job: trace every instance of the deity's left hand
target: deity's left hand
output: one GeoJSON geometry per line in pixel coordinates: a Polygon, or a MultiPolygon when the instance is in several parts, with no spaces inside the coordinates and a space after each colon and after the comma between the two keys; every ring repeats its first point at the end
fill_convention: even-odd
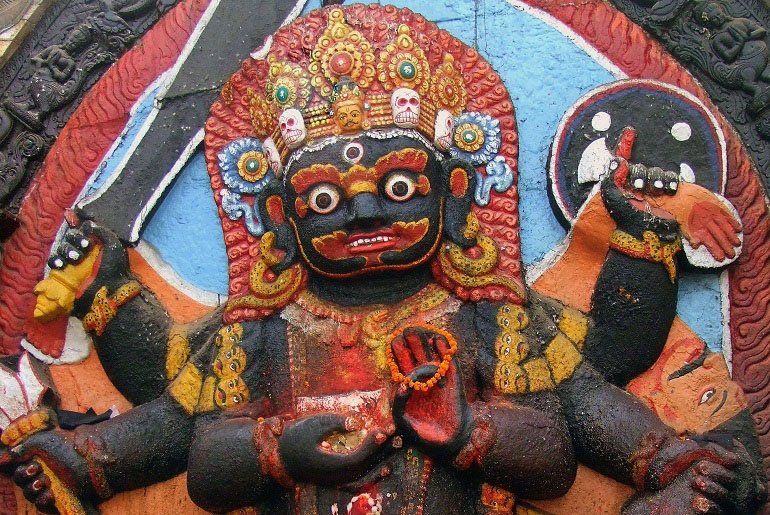
{"type": "Polygon", "coordinates": [[[689,477],[689,485],[696,494],[694,501],[698,505],[711,507],[701,513],[753,513],[766,497],[767,491],[764,475],[757,466],[744,446],[738,441],[726,435],[714,433],[707,433],[686,438],[672,438],[662,444],[650,464],[647,474],[647,485],[653,490],[667,491],[670,485],[685,476],[689,477]]]}
{"type": "Polygon", "coordinates": [[[359,428],[360,423],[356,419],[335,413],[306,416],[286,423],[278,439],[278,452],[282,466],[293,481],[310,483],[339,485],[359,479],[372,467],[376,455],[389,436],[385,430],[359,428]],[[357,432],[363,435],[361,441],[351,450],[334,450],[327,442],[336,435],[350,435],[357,432]]]}
{"type": "MultiPolygon", "coordinates": [[[[472,412],[465,398],[462,381],[455,359],[453,357],[445,374],[435,385],[425,391],[413,389],[402,383],[397,389],[393,404],[393,416],[396,424],[403,434],[434,455],[449,459],[453,458],[468,441],[473,418],[472,412]]],[[[401,372],[413,381],[425,382],[435,375],[443,358],[450,352],[450,345],[445,336],[421,327],[407,328],[391,342],[394,359],[401,372]]]]}
{"type": "Polygon", "coordinates": [[[687,240],[694,249],[704,246],[717,262],[734,259],[741,246],[740,235],[742,231],[741,223],[728,201],[709,190],[696,184],[680,181],[678,173],[631,163],[619,159],[614,162],[615,171],[603,184],[603,199],[608,210],[620,229],[638,236],[642,230],[651,230],[663,239],[675,231],[687,240]]]}

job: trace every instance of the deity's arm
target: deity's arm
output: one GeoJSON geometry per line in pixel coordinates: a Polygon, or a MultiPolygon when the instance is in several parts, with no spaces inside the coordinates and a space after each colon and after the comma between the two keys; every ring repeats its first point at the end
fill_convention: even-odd
{"type": "MultiPolygon", "coordinates": [[[[470,405],[474,413],[473,431],[479,431],[479,436],[471,435],[471,445],[478,456],[474,456],[478,467],[487,483],[504,488],[526,498],[535,499],[555,498],[565,494],[572,485],[576,475],[577,465],[568,430],[558,399],[547,391],[515,399],[508,396],[498,396],[494,394],[487,400],[480,400],[470,405]],[[483,443],[485,438],[489,439],[487,445],[483,443]]],[[[457,458],[454,464],[461,464],[457,458]]]]}
{"type": "Polygon", "coordinates": [[[125,397],[135,404],[141,404],[159,396],[189,356],[201,348],[207,337],[215,332],[217,323],[221,323],[221,309],[194,323],[178,326],[155,296],[130,269],[126,249],[112,232],[89,221],[66,233],[63,241],[49,260],[52,271],[48,277],[37,285],[35,291],[38,297],[35,318],[44,323],[57,317],[69,315],[81,319],[86,330],[91,336],[102,365],[111,381],[125,397]]]}
{"type": "Polygon", "coordinates": [[[277,458],[275,447],[271,449],[267,448],[267,441],[258,429],[259,423],[253,418],[244,416],[232,418],[225,418],[207,415],[202,415],[198,421],[189,457],[187,482],[189,495],[194,502],[202,508],[211,512],[228,512],[247,506],[257,505],[268,495],[276,496],[280,495],[279,485],[261,465],[277,458]]]}
{"type": "Polygon", "coordinates": [[[558,385],[557,392],[564,408],[578,459],[583,463],[617,480],[630,484],[641,481],[643,486],[644,477],[638,477],[640,468],[635,471],[636,457],[644,458],[645,443],[652,436],[656,442],[675,437],[674,431],[664,424],[659,419],[647,406],[630,394],[608,382],[587,363],[583,362],[577,368],[572,376],[558,385]]]}
{"type": "MultiPolygon", "coordinates": [[[[200,401],[204,393],[205,371],[209,370],[219,347],[223,330],[211,335],[206,345],[186,362],[177,376],[160,396],[113,418],[96,424],[79,426],[72,431],[54,430],[34,434],[12,450],[15,461],[22,464],[17,471],[17,480],[21,485],[32,484],[37,474],[46,474],[30,459],[37,458],[54,470],[61,481],[78,496],[98,503],[119,492],[135,489],[168,479],[186,470],[196,418],[213,404],[200,401]],[[36,471],[31,475],[24,473],[31,466],[36,471]]],[[[40,505],[39,490],[29,499],[40,505]]]]}
{"type": "Polygon", "coordinates": [[[500,366],[498,338],[500,331],[496,315],[500,305],[484,304],[477,307],[472,320],[467,321],[469,327],[475,327],[482,340],[476,356],[480,391],[479,398],[470,405],[474,415],[470,441],[476,454],[467,455],[464,450],[455,460],[455,465],[467,464],[472,457],[487,482],[528,498],[551,498],[563,495],[573,484],[577,467],[566,419],[558,398],[551,391],[541,391],[520,395],[503,392],[499,384],[500,374],[495,372],[500,366]]]}
{"type": "MultiPolygon", "coordinates": [[[[229,324],[218,331],[207,368],[190,369],[188,364],[180,374],[180,378],[189,369],[196,383],[203,381],[199,393],[186,399],[182,389],[178,390],[181,403],[198,414],[190,448],[188,463],[188,492],[194,502],[209,512],[226,512],[279,499],[283,490],[280,486],[289,486],[292,481],[284,470],[278,449],[278,442],[286,424],[292,420],[291,413],[279,413],[279,405],[285,405],[287,391],[285,323],[277,315],[266,320],[229,324]]],[[[169,390],[175,390],[173,383],[169,390]]]]}
{"type": "MultiPolygon", "coordinates": [[[[96,424],[79,426],[73,431],[54,430],[34,434],[12,450],[15,461],[23,463],[16,471],[17,482],[22,486],[33,483],[37,476],[45,474],[32,459],[38,459],[57,474],[57,479],[80,498],[99,503],[117,493],[150,485],[170,478],[184,471],[195,421],[169,394],[164,393],[160,397],[111,419],[96,424]]],[[[29,500],[43,507],[45,501],[41,498],[46,492],[29,491],[29,500]]]]}
{"type": "Polygon", "coordinates": [[[592,297],[590,315],[593,322],[588,329],[583,353],[589,362],[610,382],[621,387],[653,365],[663,349],[676,314],[678,289],[678,253],[682,248],[679,224],[674,220],[648,215],[630,204],[625,193],[609,179],[602,184],[602,195],[605,205],[616,222],[617,228],[612,235],[608,252],[595,285],[592,297]]]}

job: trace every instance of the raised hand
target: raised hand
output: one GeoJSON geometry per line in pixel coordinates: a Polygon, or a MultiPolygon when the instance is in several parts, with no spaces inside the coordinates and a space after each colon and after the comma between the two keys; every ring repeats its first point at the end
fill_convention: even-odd
{"type": "Polygon", "coordinates": [[[424,327],[408,327],[391,342],[394,361],[401,373],[415,383],[427,383],[434,379],[435,385],[426,389],[411,388],[406,384],[402,384],[397,388],[393,405],[393,414],[396,424],[403,433],[427,451],[446,458],[453,458],[468,441],[473,416],[464,394],[462,383],[455,361],[451,354],[451,345],[446,335],[424,327]],[[441,367],[445,368],[443,377],[439,379],[441,367]]]}
{"type": "Polygon", "coordinates": [[[682,183],[676,196],[669,198],[659,198],[649,201],[656,207],[670,213],[676,219],[679,224],[682,235],[694,249],[704,245],[715,260],[720,262],[729,259],[735,258],[737,250],[741,245],[740,235],[743,230],[740,221],[732,212],[727,201],[708,190],[695,184],[682,183]]]}

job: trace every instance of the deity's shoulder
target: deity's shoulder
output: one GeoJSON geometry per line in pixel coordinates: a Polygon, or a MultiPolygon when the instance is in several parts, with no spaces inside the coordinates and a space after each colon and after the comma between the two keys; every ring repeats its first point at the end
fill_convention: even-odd
{"type": "Polygon", "coordinates": [[[476,309],[475,324],[483,341],[480,358],[481,373],[502,393],[521,394],[555,389],[559,383],[571,377],[577,367],[583,360],[583,346],[591,323],[589,318],[579,311],[549,297],[530,291],[524,304],[479,302],[476,309]]]}

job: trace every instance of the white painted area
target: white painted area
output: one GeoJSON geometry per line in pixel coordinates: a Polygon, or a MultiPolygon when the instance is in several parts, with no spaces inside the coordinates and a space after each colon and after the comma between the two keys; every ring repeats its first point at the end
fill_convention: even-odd
{"type": "Polygon", "coordinates": [[[0,365],[0,430],[6,429],[10,423],[37,408],[46,389],[32,367],[29,353],[24,353],[19,360],[16,372],[0,365]]]}
{"type": "Polygon", "coordinates": [[[732,346],[730,326],[730,309],[731,309],[729,293],[729,273],[725,269],[720,275],[721,306],[722,316],[722,344],[721,348],[726,364],[732,378],[733,365],[732,360],[732,346]]]}
{"type": "Polygon", "coordinates": [[[612,120],[610,114],[603,111],[594,115],[592,122],[592,126],[596,131],[603,132],[607,131],[611,126],[612,120]]]}
{"type": "Polygon", "coordinates": [[[270,35],[265,38],[263,45],[251,53],[250,54],[251,59],[260,60],[265,59],[270,50],[272,45],[273,39],[272,35],[270,35]]]}
{"type": "Polygon", "coordinates": [[[695,183],[696,179],[694,171],[690,165],[686,163],[680,163],[680,180],[690,183],[695,183]]]}
{"type": "Polygon", "coordinates": [[[549,14],[520,0],[505,0],[515,8],[524,12],[537,19],[542,21],[551,26],[571,41],[610,73],[617,79],[627,79],[628,75],[624,72],[618,66],[589,43],[581,36],[576,33],[573,29],[549,14]]]}
{"type": "Polygon", "coordinates": [[[578,183],[583,184],[600,181],[603,177],[609,173],[611,164],[615,157],[607,148],[606,142],[606,138],[600,138],[587,146],[581,157],[578,167],[578,183]]]}
{"type": "Polygon", "coordinates": [[[227,301],[228,297],[200,289],[186,281],[167,263],[163,260],[155,249],[147,242],[143,240],[138,243],[135,249],[150,266],[170,285],[193,300],[205,306],[216,307],[227,301]]]}
{"type": "Polygon", "coordinates": [[[69,317],[65,335],[65,340],[63,349],[59,357],[55,358],[44,353],[38,349],[30,342],[25,339],[21,340],[21,346],[38,360],[49,365],[74,364],[84,361],[90,354],[92,350],[92,341],[90,337],[83,328],[81,320],[74,317],[69,317]]]}
{"type": "Polygon", "coordinates": [[[692,130],[689,124],[684,122],[680,122],[673,125],[671,129],[671,133],[674,138],[678,141],[683,142],[689,140],[692,135],[692,130]]]}

